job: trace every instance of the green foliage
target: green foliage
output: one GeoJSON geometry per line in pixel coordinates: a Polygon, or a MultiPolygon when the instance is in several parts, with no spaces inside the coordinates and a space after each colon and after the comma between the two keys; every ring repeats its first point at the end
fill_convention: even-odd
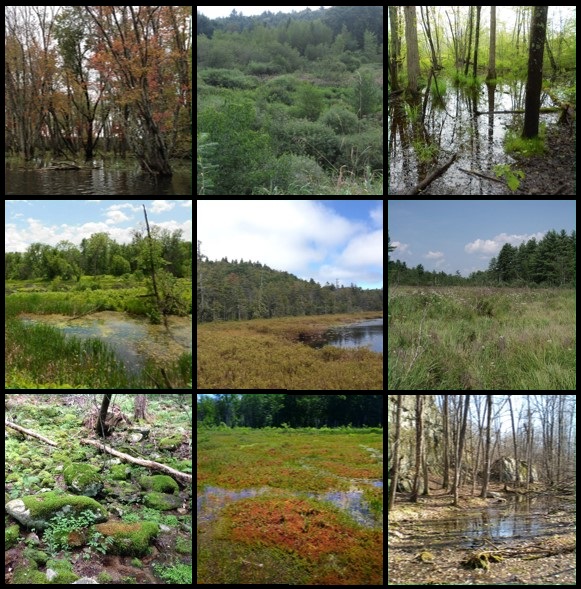
{"type": "Polygon", "coordinates": [[[256,82],[253,78],[246,76],[237,70],[227,69],[206,69],[199,72],[204,82],[211,86],[220,86],[226,88],[230,88],[247,89],[256,87],[256,82]]]}
{"type": "Polygon", "coordinates": [[[90,526],[95,522],[95,517],[92,512],[87,510],[82,512],[78,515],[60,513],[51,520],[43,535],[43,540],[46,544],[48,553],[54,557],[62,550],[69,550],[69,534],[74,531],[77,531],[90,526]]]}
{"type": "Polygon", "coordinates": [[[274,140],[278,153],[291,153],[310,156],[320,164],[330,166],[335,162],[340,152],[340,140],[329,127],[319,122],[312,122],[303,120],[290,121],[285,125],[272,130],[274,140]]]}
{"type": "Polygon", "coordinates": [[[497,177],[503,177],[507,183],[507,185],[512,192],[516,191],[520,184],[520,180],[524,179],[525,175],[524,171],[518,170],[513,170],[509,164],[500,164],[495,166],[494,167],[494,171],[497,177]]]}
{"type": "Polygon", "coordinates": [[[267,175],[267,168],[270,162],[269,139],[266,134],[253,129],[256,119],[256,114],[253,104],[247,100],[235,101],[227,101],[220,110],[206,109],[200,112],[198,116],[198,125],[201,132],[207,133],[210,139],[219,144],[219,149],[213,154],[212,163],[218,166],[220,170],[228,170],[227,174],[222,173],[214,178],[215,186],[212,191],[223,194],[251,194],[254,186],[263,183],[267,175]]]}
{"type": "Polygon", "coordinates": [[[357,132],[361,126],[358,118],[352,111],[340,106],[335,106],[324,113],[320,120],[324,124],[330,127],[338,135],[346,135],[357,132]]]}
{"type": "Polygon", "coordinates": [[[375,80],[372,72],[366,71],[360,71],[355,74],[352,99],[352,105],[359,118],[369,115],[377,111],[382,104],[382,92],[375,80]]]}
{"type": "Polygon", "coordinates": [[[192,566],[183,564],[176,564],[170,567],[158,564],[154,564],[153,567],[156,573],[169,584],[186,584],[190,585],[193,583],[192,566]]]}
{"type": "Polygon", "coordinates": [[[313,121],[317,120],[323,107],[323,97],[320,90],[311,85],[302,85],[297,92],[297,102],[298,116],[313,121]]]}

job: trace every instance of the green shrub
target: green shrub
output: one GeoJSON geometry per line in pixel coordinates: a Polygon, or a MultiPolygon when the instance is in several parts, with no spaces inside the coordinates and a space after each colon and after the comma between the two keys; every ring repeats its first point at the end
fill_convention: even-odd
{"type": "Polygon", "coordinates": [[[208,69],[200,71],[200,75],[205,82],[212,86],[220,86],[225,88],[238,89],[252,89],[256,87],[257,83],[253,78],[246,76],[237,70],[225,69],[208,69]]]}
{"type": "Polygon", "coordinates": [[[347,109],[342,107],[336,106],[327,111],[321,118],[320,121],[331,128],[337,134],[345,135],[357,132],[359,127],[360,123],[356,115],[347,109]]]}

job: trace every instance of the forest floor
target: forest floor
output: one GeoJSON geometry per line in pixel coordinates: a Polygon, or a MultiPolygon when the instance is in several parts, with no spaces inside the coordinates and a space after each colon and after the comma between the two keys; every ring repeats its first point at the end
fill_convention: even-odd
{"type": "Polygon", "coordinates": [[[533,195],[553,195],[557,194],[570,195],[576,195],[576,172],[575,168],[576,156],[575,149],[576,135],[571,133],[568,128],[556,125],[548,128],[546,141],[547,151],[541,155],[529,157],[523,157],[515,156],[518,162],[518,169],[525,173],[525,177],[521,184],[518,192],[533,195]]]}
{"type": "Polygon", "coordinates": [[[389,513],[388,538],[388,585],[427,584],[534,584],[538,585],[565,584],[576,584],[576,509],[575,498],[570,496],[557,497],[537,490],[527,497],[512,492],[504,493],[502,485],[490,485],[489,490],[497,492],[502,498],[483,499],[471,496],[471,489],[463,488],[460,494],[459,507],[452,507],[452,497],[434,484],[429,497],[420,497],[418,504],[410,503],[408,494],[399,494],[393,511],[389,513]],[[483,568],[473,568],[467,564],[469,560],[483,568]]]}
{"type": "MultiPolygon", "coordinates": [[[[100,408],[91,395],[11,394],[5,396],[5,421],[45,437],[44,441],[5,426],[5,503],[8,507],[5,517],[5,584],[71,584],[80,577],[95,579],[94,584],[192,584],[192,482],[161,475],[160,471],[113,457],[83,443],[83,439],[96,437],[90,424],[100,408]],[[32,510],[18,511],[38,502],[49,506],[56,496],[66,503],[53,517],[42,513],[36,520],[23,523],[32,510]],[[106,511],[107,523],[103,528],[93,528],[86,512],[80,515],[73,510],[84,501],[91,508],[99,506],[106,511]],[[80,478],[70,479],[68,473],[93,473],[96,483],[94,487],[79,487],[80,478]],[[163,484],[163,492],[147,491],[154,484],[159,488],[163,484]],[[6,514],[19,512],[22,517],[16,519],[6,514]]],[[[132,456],[151,459],[191,476],[192,468],[192,407],[175,402],[176,395],[159,395],[148,402],[148,420],[133,421],[133,399],[126,395],[116,395],[108,413],[109,420],[115,415],[118,422],[107,438],[107,444],[132,456]]]]}

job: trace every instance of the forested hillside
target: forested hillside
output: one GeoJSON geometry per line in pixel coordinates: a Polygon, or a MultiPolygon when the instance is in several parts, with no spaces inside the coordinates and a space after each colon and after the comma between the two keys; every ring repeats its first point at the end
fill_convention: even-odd
{"type": "MultiPolygon", "coordinates": [[[[502,285],[521,286],[532,285],[552,287],[557,286],[576,287],[576,230],[572,231],[569,236],[564,229],[558,233],[552,229],[538,242],[533,238],[517,247],[505,242],[497,257],[491,259],[487,270],[474,272],[467,278],[463,278],[460,274],[450,275],[443,272],[426,272],[421,264],[413,268],[409,268],[401,260],[388,261],[388,273],[390,284],[423,285],[502,285]]],[[[388,233],[388,247],[390,252],[397,248],[390,245],[388,233]]]]}
{"type": "Polygon", "coordinates": [[[212,20],[197,12],[197,195],[244,195],[257,194],[268,195],[383,194],[383,7],[360,7],[348,6],[289,14],[266,12],[259,16],[246,17],[233,11],[229,18],[212,20]]]}
{"type": "Polygon", "coordinates": [[[287,272],[276,271],[261,263],[241,260],[228,261],[227,257],[219,261],[210,261],[200,252],[200,242],[198,242],[197,273],[197,298],[198,322],[218,320],[240,320],[301,315],[311,315],[360,311],[379,310],[383,309],[383,289],[373,289],[365,290],[353,284],[349,288],[327,283],[322,287],[312,279],[308,281],[302,280],[287,272]]]}

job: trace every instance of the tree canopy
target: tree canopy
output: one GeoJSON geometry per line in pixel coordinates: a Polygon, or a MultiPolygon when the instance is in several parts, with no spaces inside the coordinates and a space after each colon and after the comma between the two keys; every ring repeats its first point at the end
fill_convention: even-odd
{"type": "Polygon", "coordinates": [[[218,394],[216,395],[199,395],[197,405],[197,425],[209,426],[217,426],[223,423],[230,427],[245,426],[254,428],[271,427],[333,427],[350,425],[355,427],[372,426],[383,426],[383,395],[368,394],[356,395],[308,395],[286,394],[218,394]]]}

